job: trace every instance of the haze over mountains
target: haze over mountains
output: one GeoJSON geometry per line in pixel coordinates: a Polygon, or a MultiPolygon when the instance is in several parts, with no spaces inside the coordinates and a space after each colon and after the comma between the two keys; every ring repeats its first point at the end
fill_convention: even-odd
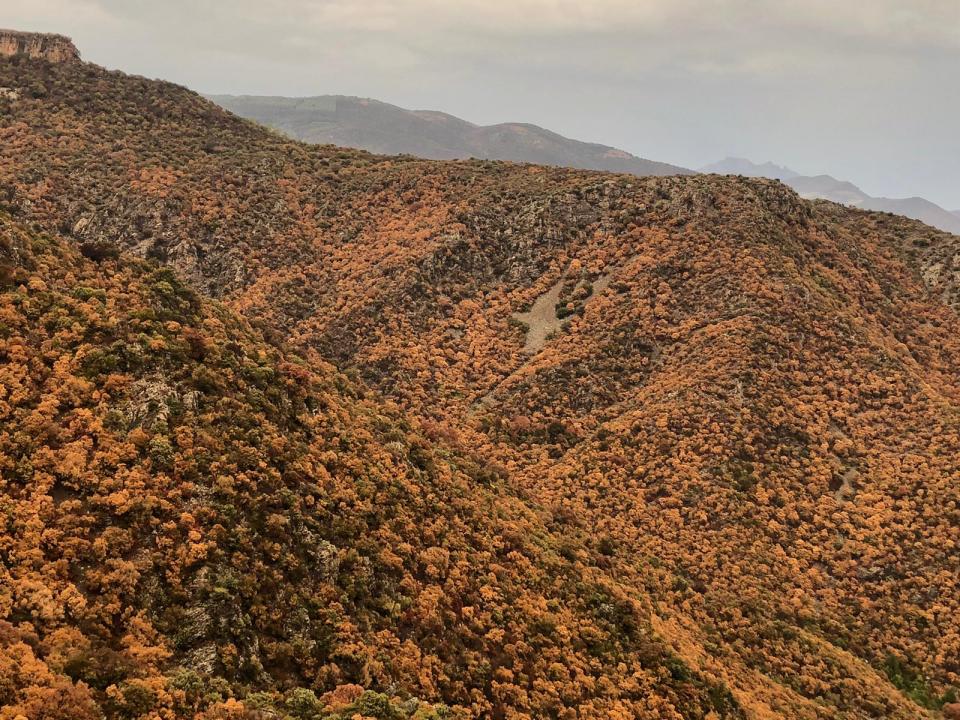
{"type": "Polygon", "coordinates": [[[479,126],[443,112],[408,110],[372,99],[329,95],[306,98],[210,95],[210,99],[234,113],[254,120],[305,142],[334,144],[384,154],[408,154],[430,159],[460,159],[473,158],[502,160],[647,175],[689,174],[693,171],[676,166],[637,157],[625,151],[603,145],[572,140],[535,125],[520,123],[505,123],[488,126],[479,126]]]}
{"type": "Polygon", "coordinates": [[[929,201],[919,197],[897,199],[869,196],[852,183],[838,180],[828,175],[804,176],[788,168],[769,163],[757,164],[743,158],[728,158],[719,162],[700,168],[700,172],[774,178],[781,180],[795,189],[804,198],[823,199],[868,210],[888,212],[920,220],[930,225],[955,234],[960,234],[960,214],[948,211],[929,201]]]}
{"type": "Polygon", "coordinates": [[[239,117],[181,86],[87,65],[38,37],[6,44],[0,32],[0,583],[0,720],[442,720],[717,720],[954,720],[960,675],[960,238],[905,218],[804,199],[778,180],[701,174],[650,177],[484,160],[430,160],[297,142],[239,117]]]}
{"type": "MultiPolygon", "coordinates": [[[[482,158],[628,173],[640,176],[655,175],[690,174],[690,170],[665,163],[639,158],[617,148],[569,139],[534,125],[519,123],[479,126],[442,112],[408,110],[372,99],[329,95],[303,98],[209,95],[210,99],[231,111],[306,142],[347,146],[384,154],[408,154],[432,159],[482,158]]],[[[920,197],[900,199],[870,197],[852,183],[837,180],[827,175],[806,177],[788,168],[771,163],[757,164],[743,158],[729,158],[701,168],[700,172],[773,178],[786,182],[804,197],[824,199],[865,209],[889,212],[920,220],[940,229],[960,235],[960,217],[920,197]]]]}

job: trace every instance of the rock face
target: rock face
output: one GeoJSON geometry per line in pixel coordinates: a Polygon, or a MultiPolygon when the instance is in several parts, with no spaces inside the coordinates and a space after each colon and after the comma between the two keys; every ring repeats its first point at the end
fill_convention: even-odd
{"type": "Polygon", "coordinates": [[[36,59],[45,59],[51,62],[75,62],[80,60],[80,54],[69,37],[53,34],[33,33],[0,29],[0,56],[8,56],[23,55],[36,59]]]}

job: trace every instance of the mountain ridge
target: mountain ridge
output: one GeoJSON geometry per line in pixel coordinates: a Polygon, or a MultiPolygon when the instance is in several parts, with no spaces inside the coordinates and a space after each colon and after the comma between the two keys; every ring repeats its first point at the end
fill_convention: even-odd
{"type": "MultiPolygon", "coordinates": [[[[336,95],[290,98],[280,96],[212,95],[204,96],[241,116],[262,123],[298,140],[354,147],[382,154],[409,154],[429,159],[486,158],[634,174],[638,176],[684,174],[693,172],[685,168],[643,159],[609,146],[571,140],[544,128],[526,123],[504,123],[481,126],[440,111],[408,110],[373,99],[336,95]]],[[[700,168],[699,172],[773,178],[785,182],[807,198],[824,199],[877,211],[893,213],[920,220],[946,231],[960,235],[960,225],[955,214],[919,197],[896,199],[869,196],[851,183],[837,180],[828,175],[804,176],[789,168],[769,162],[760,165],[744,158],[729,157],[721,161],[700,168]]]]}
{"type": "Polygon", "coordinates": [[[797,177],[801,174],[787,167],[778,165],[770,161],[760,164],[755,163],[745,158],[740,158],[731,156],[715,163],[709,164],[699,169],[699,172],[710,174],[721,174],[742,175],[750,177],[765,177],[785,181],[791,178],[797,177]]]}
{"type": "Polygon", "coordinates": [[[471,157],[624,172],[640,175],[689,174],[687,169],[641,158],[608,146],[569,139],[551,131],[529,123],[502,123],[484,127],[439,111],[409,110],[376,100],[346,96],[318,96],[306,98],[206,95],[212,100],[241,116],[255,120],[303,141],[355,147],[381,154],[409,154],[430,159],[463,159],[471,157]]]}
{"type": "Polygon", "coordinates": [[[940,229],[955,234],[960,234],[960,225],[957,215],[921,197],[899,198],[871,197],[851,182],[838,180],[829,175],[804,176],[790,169],[769,163],[760,165],[743,158],[728,158],[722,161],[701,168],[701,172],[710,172],[758,177],[769,177],[779,179],[791,186],[804,197],[812,199],[824,199],[869,210],[892,213],[920,220],[940,229]]]}
{"type": "MultiPolygon", "coordinates": [[[[533,643],[540,655],[501,673],[498,687],[520,692],[527,676],[545,678],[562,667],[586,680],[599,657],[612,674],[625,662],[632,665],[631,686],[613,694],[578,688],[569,701],[597,717],[656,701],[701,716],[715,709],[737,719],[743,716],[722,686],[688,665],[650,629],[646,599],[604,577],[602,556],[567,529],[562,540],[546,527],[541,512],[506,492],[496,471],[409,425],[396,409],[372,400],[320,358],[278,348],[231,310],[200,297],[169,267],[127,256],[113,244],[84,245],[39,231],[0,210],[0,380],[15,395],[0,398],[0,461],[4,482],[0,500],[11,526],[0,548],[6,558],[40,554],[34,561],[12,562],[1,570],[0,717],[50,719],[137,718],[152,713],[206,720],[259,717],[255,712],[331,720],[363,716],[395,720],[490,716],[515,702],[490,692],[483,657],[506,663],[521,643],[533,643]],[[611,606],[606,611],[589,605],[591,596],[611,606]],[[29,530],[39,524],[46,528],[45,541],[29,530]],[[673,666],[676,678],[655,671],[673,666]],[[58,548],[72,563],[66,573],[58,548]],[[562,641],[548,627],[563,626],[562,641]],[[54,347],[55,367],[44,365],[54,347]]],[[[523,706],[551,706],[541,684],[523,706]]]]}

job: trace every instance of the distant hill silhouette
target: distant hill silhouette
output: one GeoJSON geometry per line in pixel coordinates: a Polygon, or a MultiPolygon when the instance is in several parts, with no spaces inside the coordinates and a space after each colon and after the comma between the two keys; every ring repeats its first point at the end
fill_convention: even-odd
{"type": "Polygon", "coordinates": [[[710,174],[733,175],[740,175],[748,177],[765,177],[784,181],[798,176],[800,174],[788,168],[769,162],[758,164],[744,158],[729,157],[718,162],[700,168],[700,172],[710,174]]]}
{"type": "Polygon", "coordinates": [[[893,213],[922,221],[934,227],[956,234],[960,234],[960,213],[948,211],[926,199],[915,197],[899,199],[870,196],[850,182],[838,180],[829,175],[803,176],[790,169],[769,163],[757,164],[743,158],[729,158],[701,168],[701,172],[752,177],[767,177],[781,180],[792,187],[803,197],[809,199],[824,199],[869,210],[893,213]]]}
{"type": "Polygon", "coordinates": [[[532,124],[514,123],[480,126],[445,113],[433,111],[413,111],[375,100],[354,97],[328,95],[306,98],[211,95],[210,99],[232,112],[273,128],[295,139],[313,143],[347,146],[381,154],[408,154],[431,159],[479,158],[657,176],[693,173],[689,169],[637,157],[625,151],[603,145],[573,140],[532,124]]]}
{"type": "MultiPolygon", "coordinates": [[[[372,99],[333,95],[307,97],[208,95],[209,99],[232,112],[272,128],[301,141],[350,147],[388,155],[407,154],[430,159],[474,158],[522,162],[652,176],[693,174],[686,168],[642,158],[609,146],[573,140],[533,124],[514,123],[480,126],[443,112],[410,110],[372,99]]],[[[900,199],[869,196],[854,184],[825,175],[805,176],[787,167],[768,162],[759,164],[745,158],[730,157],[699,169],[702,173],[770,178],[783,181],[807,199],[824,199],[865,209],[902,215],[960,235],[960,216],[920,197],[900,199]]]]}

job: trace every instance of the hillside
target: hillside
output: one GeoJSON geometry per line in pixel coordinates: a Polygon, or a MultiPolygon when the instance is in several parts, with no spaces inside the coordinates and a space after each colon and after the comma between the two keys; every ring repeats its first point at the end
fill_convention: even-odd
{"type": "Polygon", "coordinates": [[[0,99],[0,201],[20,235],[45,238],[36,260],[8,250],[3,341],[26,358],[3,396],[8,447],[19,473],[3,492],[22,517],[14,544],[28,549],[3,559],[25,589],[5,602],[7,664],[42,661],[36,676],[0,686],[11,719],[27,701],[78,680],[102,707],[127,679],[69,671],[55,638],[88,638],[144,660],[134,676],[166,691],[183,664],[223,696],[265,692],[281,706],[296,687],[322,693],[376,692],[450,705],[467,716],[501,718],[935,718],[960,686],[960,470],[958,238],[905,219],[805,200],[777,181],[713,176],[645,178],[485,161],[437,162],[295,143],[233,116],[185,89],[80,64],[54,64],[17,56],[0,62],[0,86],[16,90],[0,99]],[[182,398],[198,382],[210,400],[167,418],[166,470],[153,464],[151,430],[106,420],[116,393],[122,415],[157,372],[158,361],[182,398]],[[116,467],[69,461],[60,474],[108,482],[72,514],[50,510],[62,449],[79,443],[91,453],[124,445],[116,467]],[[213,601],[220,635],[178,645],[177,631],[196,598],[213,601]],[[48,621],[41,598],[72,597],[71,586],[98,610],[91,628],[69,616],[48,621]],[[177,539],[214,544],[197,562],[210,569],[195,587],[177,539]],[[113,509],[111,494],[123,489],[164,500],[129,516],[113,509]],[[89,333],[99,303],[121,318],[111,336],[89,333]],[[71,396],[74,370],[84,371],[92,407],[71,396]],[[56,420],[37,441],[34,404],[56,420]],[[124,644],[143,636],[161,650],[143,655],[124,644]],[[62,562],[67,547],[84,554],[85,565],[62,562]],[[72,567],[117,581],[72,579],[72,567]],[[192,328],[203,340],[195,352],[180,328],[192,328]],[[138,566],[142,544],[151,542],[150,565],[138,566]],[[162,266],[113,255],[118,248],[162,266]]]}
{"type": "Polygon", "coordinates": [[[929,225],[954,234],[960,234],[960,222],[956,213],[952,213],[929,201],[919,197],[897,199],[869,196],[854,184],[836,179],[828,175],[803,176],[787,168],[767,163],[760,165],[741,158],[729,158],[718,163],[704,167],[700,171],[707,173],[742,175],[750,177],[767,177],[781,180],[796,190],[802,197],[812,199],[823,199],[868,210],[890,213],[922,221],[929,225]]]}
{"type": "Polygon", "coordinates": [[[612,147],[572,140],[535,125],[522,123],[505,123],[488,126],[478,126],[445,113],[430,111],[412,111],[375,100],[344,96],[322,96],[306,98],[213,95],[207,97],[230,111],[280,131],[293,138],[307,142],[350,147],[388,155],[407,154],[433,159],[479,158],[647,175],[690,174],[689,170],[664,163],[643,159],[612,147]]]}
{"type": "Polygon", "coordinates": [[[711,710],[743,717],[726,690],[702,678],[652,633],[645,599],[605,577],[599,568],[605,558],[568,530],[561,539],[472,456],[433,444],[389,407],[370,401],[322,360],[279,351],[228,309],[204,301],[165,267],[120,256],[104,246],[81,253],[68,243],[0,216],[0,358],[0,462],[6,530],[0,550],[0,718],[132,718],[149,716],[227,718],[246,710],[289,710],[295,718],[434,718],[525,710],[540,718],[565,706],[597,719],[620,711],[638,717],[702,717],[711,710]],[[454,704],[454,711],[431,707],[417,696],[454,704]]]}

